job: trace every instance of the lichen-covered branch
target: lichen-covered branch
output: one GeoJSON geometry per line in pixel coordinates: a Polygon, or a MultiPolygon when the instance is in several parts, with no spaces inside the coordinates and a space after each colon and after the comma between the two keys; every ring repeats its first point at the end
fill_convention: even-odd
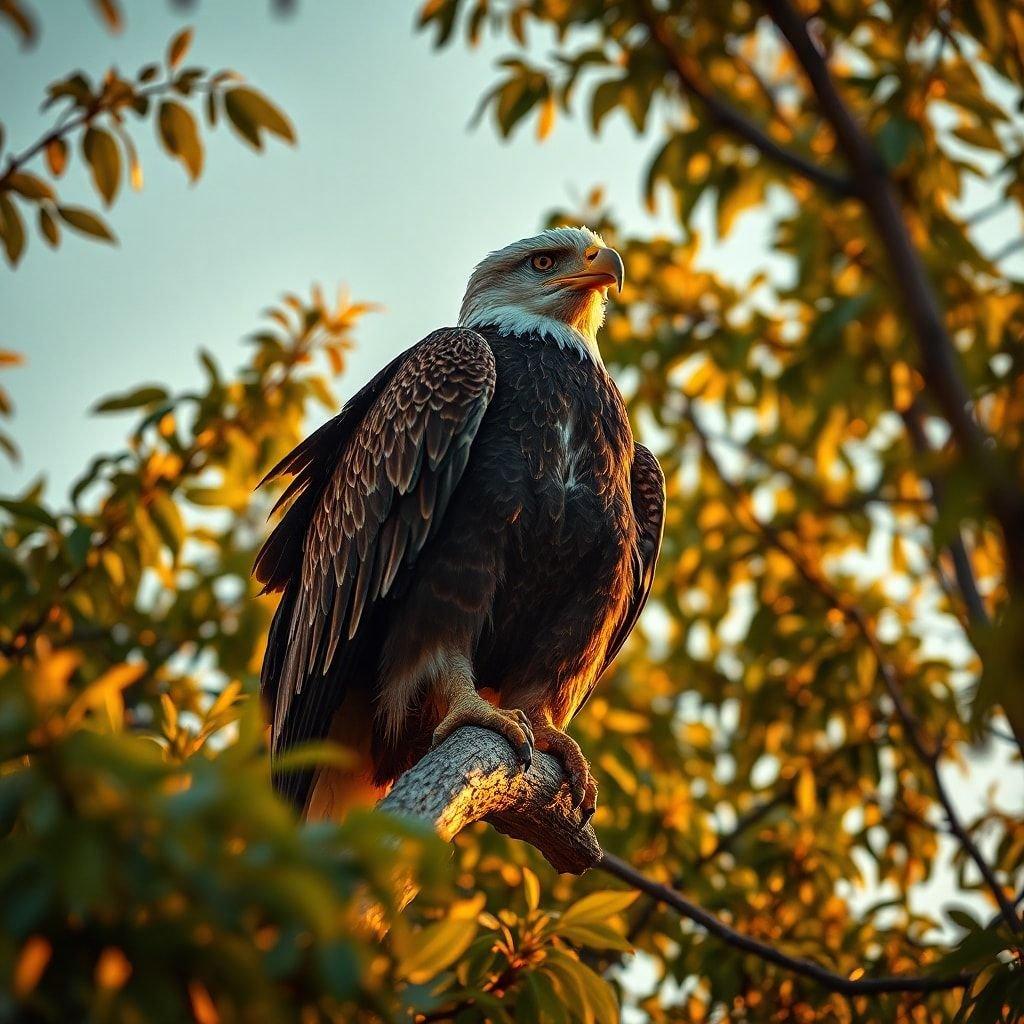
{"type": "Polygon", "coordinates": [[[799,975],[812,979],[830,991],[850,996],[895,992],[931,992],[966,987],[974,977],[967,973],[951,976],[898,976],[849,979],[804,958],[791,956],[728,926],[669,887],[654,882],[617,857],[602,851],[591,825],[581,825],[580,813],[573,808],[561,763],[542,752],[536,752],[530,769],[524,773],[509,743],[498,733],[469,725],[458,730],[400,778],[386,798],[378,805],[380,809],[429,823],[441,838],[449,840],[475,821],[485,820],[503,833],[531,844],[559,871],[579,874],[595,866],[679,913],[725,943],[799,975]]]}
{"type": "Polygon", "coordinates": [[[379,806],[382,810],[427,821],[444,840],[450,840],[465,827],[484,819],[500,832],[535,846],[558,871],[579,874],[600,862],[602,852],[591,825],[582,825],[579,813],[573,809],[562,765],[549,755],[536,751],[529,772],[524,772],[507,741],[495,732],[469,725],[458,730],[401,777],[379,806]]]}

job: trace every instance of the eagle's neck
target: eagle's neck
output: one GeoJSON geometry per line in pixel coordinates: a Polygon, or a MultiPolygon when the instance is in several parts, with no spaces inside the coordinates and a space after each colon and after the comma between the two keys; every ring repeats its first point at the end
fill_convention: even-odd
{"type": "Polygon", "coordinates": [[[578,354],[581,359],[590,358],[599,366],[604,366],[596,339],[597,323],[592,330],[582,329],[553,318],[528,311],[513,305],[501,305],[464,312],[458,325],[473,328],[492,327],[502,334],[518,336],[535,335],[552,342],[561,349],[578,354]]]}

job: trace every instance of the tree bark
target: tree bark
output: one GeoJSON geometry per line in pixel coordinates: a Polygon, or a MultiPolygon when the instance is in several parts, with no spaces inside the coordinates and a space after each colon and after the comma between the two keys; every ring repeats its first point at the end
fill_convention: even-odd
{"type": "Polygon", "coordinates": [[[543,752],[535,751],[531,768],[525,773],[507,741],[496,732],[469,725],[458,730],[397,780],[389,794],[379,803],[379,809],[425,822],[446,842],[475,821],[486,820],[501,833],[527,842],[539,850],[557,871],[580,874],[601,862],[602,851],[591,825],[581,823],[580,813],[574,809],[561,762],[543,752]]]}

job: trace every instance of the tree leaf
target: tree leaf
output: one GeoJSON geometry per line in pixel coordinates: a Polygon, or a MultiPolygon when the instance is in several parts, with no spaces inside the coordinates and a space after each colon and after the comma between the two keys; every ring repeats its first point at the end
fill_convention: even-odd
{"type": "Polygon", "coordinates": [[[358,757],[350,750],[330,741],[304,743],[273,759],[274,772],[284,773],[322,766],[327,766],[340,769],[349,769],[358,765],[358,757]]]}
{"type": "Polygon", "coordinates": [[[169,44],[166,58],[169,68],[173,70],[183,61],[189,50],[194,36],[194,28],[187,27],[176,34],[169,44]]]}
{"type": "Polygon", "coordinates": [[[587,966],[581,963],[577,975],[588,1006],[592,1013],[596,1024],[618,1024],[620,1016],[618,1003],[611,985],[587,966]]]}
{"type": "Polygon", "coordinates": [[[0,507],[12,515],[52,528],[57,528],[58,524],[56,519],[41,505],[31,500],[0,499],[0,507]]]}
{"type": "Polygon", "coordinates": [[[114,665],[85,688],[72,703],[66,714],[66,721],[72,725],[81,719],[87,711],[100,705],[106,698],[108,694],[118,693],[138,680],[147,670],[148,666],[144,663],[125,664],[114,665]]]}
{"type": "Polygon", "coordinates": [[[66,142],[58,138],[49,140],[45,149],[45,155],[48,168],[55,177],[60,177],[64,172],[67,166],[68,148],[66,142]]]}
{"type": "Polygon", "coordinates": [[[49,245],[53,248],[58,247],[60,240],[60,231],[58,223],[50,211],[44,206],[40,206],[38,211],[39,223],[39,230],[49,245]]]}
{"type": "Polygon", "coordinates": [[[36,201],[46,199],[51,200],[55,199],[55,193],[52,187],[39,177],[26,172],[17,172],[8,177],[8,183],[13,190],[28,199],[36,201]]]}
{"type": "Polygon", "coordinates": [[[106,206],[110,206],[119,190],[121,177],[121,156],[119,148],[112,134],[102,128],[90,127],[86,132],[83,139],[83,155],[90,168],[94,185],[101,196],[106,206]]]}
{"type": "Polygon", "coordinates": [[[94,5],[98,10],[102,18],[110,31],[116,33],[120,32],[124,26],[123,17],[120,9],[115,0],[94,0],[94,5]]]}
{"type": "Polygon", "coordinates": [[[263,95],[248,87],[240,86],[226,91],[224,96],[225,112],[232,123],[245,139],[258,149],[262,147],[258,129],[263,128],[290,143],[294,143],[296,139],[294,129],[285,115],[263,95]]]}
{"type": "Polygon", "coordinates": [[[559,921],[559,925],[601,923],[606,923],[608,918],[623,911],[631,905],[639,894],[635,891],[607,890],[588,894],[570,906],[563,912],[559,921]]]}
{"type": "Polygon", "coordinates": [[[399,978],[415,983],[425,982],[455,962],[471,944],[477,932],[477,922],[472,919],[450,919],[435,923],[409,935],[406,944],[410,946],[401,958],[396,968],[396,973],[399,978]]]}
{"type": "Polygon", "coordinates": [[[91,412],[96,413],[118,412],[150,405],[166,400],[168,396],[167,391],[162,387],[151,385],[136,389],[126,393],[105,399],[93,406],[91,412]]]}
{"type": "Polygon", "coordinates": [[[203,164],[203,150],[196,122],[190,111],[181,104],[173,100],[164,100],[160,106],[158,116],[158,127],[160,139],[170,155],[180,160],[185,167],[191,181],[195,181],[200,175],[203,164]]]}
{"type": "Polygon", "coordinates": [[[82,207],[58,206],[57,211],[61,219],[72,228],[79,232],[95,238],[116,244],[116,238],[107,226],[97,215],[82,207]]]}
{"type": "Polygon", "coordinates": [[[12,267],[16,266],[20,259],[24,249],[25,239],[24,225],[20,214],[14,204],[6,194],[0,193],[0,232],[8,261],[12,267]]]}

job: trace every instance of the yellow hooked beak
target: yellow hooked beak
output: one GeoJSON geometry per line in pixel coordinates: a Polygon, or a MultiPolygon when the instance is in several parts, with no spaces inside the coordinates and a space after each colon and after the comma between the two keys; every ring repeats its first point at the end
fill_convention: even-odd
{"type": "Polygon", "coordinates": [[[584,267],[579,272],[563,276],[550,282],[551,286],[564,286],[578,289],[591,290],[606,289],[614,285],[620,292],[624,281],[624,264],[617,251],[611,248],[593,246],[584,253],[584,267]]]}

